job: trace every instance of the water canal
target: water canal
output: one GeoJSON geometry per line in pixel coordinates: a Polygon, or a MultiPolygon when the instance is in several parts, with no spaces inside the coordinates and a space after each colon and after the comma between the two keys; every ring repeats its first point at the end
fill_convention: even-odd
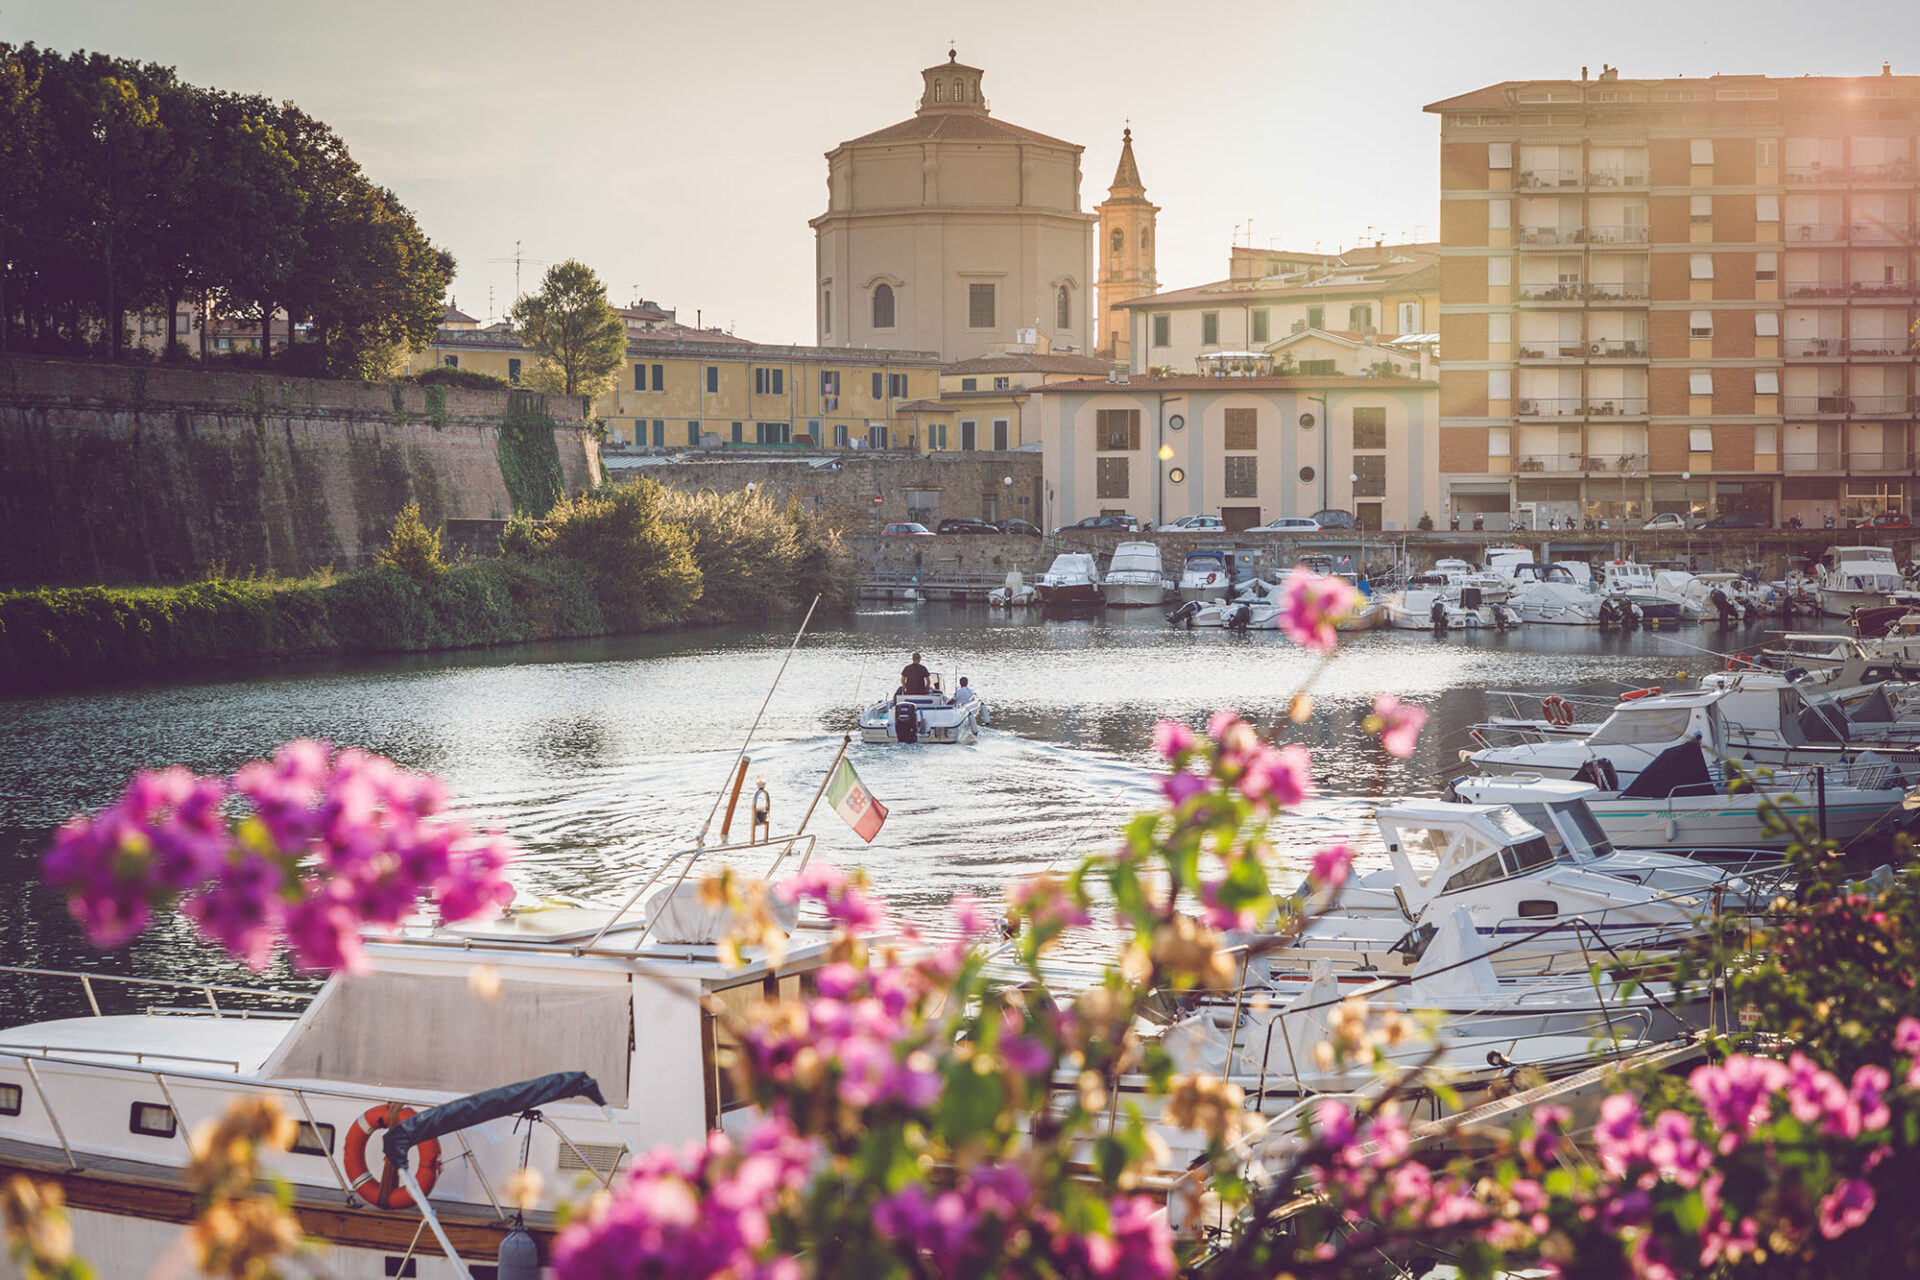
{"type": "MultiPolygon", "coordinates": [[[[797,822],[861,702],[890,690],[913,648],[949,680],[964,673],[991,703],[992,727],[974,748],[853,746],[855,767],[892,814],[876,842],[865,847],[824,806],[813,822],[826,857],[866,868],[898,912],[931,923],[960,890],[997,901],[1006,883],[1101,841],[1155,791],[1150,726],[1164,716],[1200,723],[1217,707],[1234,706],[1265,725],[1282,719],[1294,691],[1310,681],[1317,715],[1294,732],[1314,749],[1318,782],[1330,798],[1433,794],[1456,766],[1468,727],[1506,704],[1492,690],[1619,692],[1722,666],[1708,651],[1758,648],[1761,628],[1724,633],[1711,626],[1619,636],[1576,627],[1448,636],[1380,631],[1353,636],[1324,666],[1272,633],[1169,630],[1152,611],[1074,619],[1008,616],[965,605],[866,609],[813,631],[795,655],[750,752],[773,797],[775,830],[797,822]],[[1412,760],[1388,760],[1354,723],[1381,689],[1427,705],[1433,717],[1412,760]]],[[[224,772],[292,737],[314,736],[370,749],[445,778],[461,804],[523,845],[522,899],[608,898],[696,833],[785,652],[792,633],[769,626],[186,677],[0,701],[0,922],[6,964],[247,982],[176,920],[118,953],[93,952],[37,878],[37,856],[65,816],[110,801],[134,769],[171,763],[224,772]]],[[[1300,857],[1326,839],[1367,830],[1366,805],[1325,800],[1287,826],[1282,853],[1300,857]]],[[[71,1009],[78,992],[14,978],[0,982],[0,1025],[71,1009]]]]}

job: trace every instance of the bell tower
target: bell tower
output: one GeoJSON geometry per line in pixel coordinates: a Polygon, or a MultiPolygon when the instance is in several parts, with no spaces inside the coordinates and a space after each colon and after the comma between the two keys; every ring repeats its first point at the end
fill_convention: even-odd
{"type": "Polygon", "coordinates": [[[1098,355],[1130,366],[1130,324],[1127,312],[1115,310],[1118,304],[1157,291],[1154,254],[1155,218],[1159,209],[1148,201],[1134,155],[1129,126],[1123,133],[1123,145],[1108,199],[1096,208],[1099,224],[1097,251],[1099,264],[1095,336],[1098,355]]]}

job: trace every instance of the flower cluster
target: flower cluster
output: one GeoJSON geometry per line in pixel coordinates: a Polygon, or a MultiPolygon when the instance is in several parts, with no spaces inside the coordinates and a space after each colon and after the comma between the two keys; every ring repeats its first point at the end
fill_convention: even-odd
{"type": "Polygon", "coordinates": [[[1363,726],[1367,732],[1379,736],[1383,749],[1396,758],[1409,758],[1413,753],[1421,729],[1429,716],[1425,709],[1413,704],[1403,702],[1392,694],[1382,693],[1375,698],[1370,715],[1364,718],[1363,726]]]}
{"type": "Polygon", "coordinates": [[[1277,747],[1263,741],[1254,728],[1233,709],[1223,709],[1210,718],[1206,743],[1199,742],[1184,725],[1162,721],[1155,729],[1156,748],[1173,767],[1161,780],[1161,788],[1170,806],[1177,810],[1219,786],[1235,788],[1260,811],[1269,813],[1298,803],[1314,792],[1308,751],[1298,743],[1277,747]],[[1206,775],[1195,771],[1195,764],[1207,767],[1206,775]]]}
{"type": "Polygon", "coordinates": [[[1292,640],[1303,647],[1322,652],[1333,650],[1337,642],[1336,624],[1353,613],[1360,602],[1360,595],[1351,583],[1336,576],[1315,574],[1303,567],[1294,570],[1282,585],[1281,602],[1277,620],[1279,628],[1292,640]]]}
{"type": "Polygon", "coordinates": [[[553,1263],[558,1280],[632,1280],[647,1277],[676,1280],[723,1276],[738,1280],[800,1280],[801,1264],[774,1244],[771,1218],[805,1186],[819,1155],[817,1144],[800,1136],[788,1120],[777,1116],[761,1121],[739,1145],[720,1132],[678,1154],[660,1150],[641,1157],[615,1191],[584,1219],[571,1223],[555,1241],[553,1263]]]}
{"type": "Polygon", "coordinates": [[[279,936],[303,967],[325,970],[362,967],[361,927],[398,925],[429,895],[445,919],[465,919],[502,907],[514,897],[505,875],[512,849],[500,835],[478,835],[460,818],[446,814],[446,791],[434,778],[406,771],[384,757],[302,740],[280,748],[271,761],[251,761],[226,781],[176,768],[140,773],[116,802],[94,815],[75,817],[61,829],[43,864],[48,881],[67,892],[70,910],[97,946],[121,945],[144,929],[157,911],[177,901],[202,934],[257,970],[265,965],[279,936]]]}

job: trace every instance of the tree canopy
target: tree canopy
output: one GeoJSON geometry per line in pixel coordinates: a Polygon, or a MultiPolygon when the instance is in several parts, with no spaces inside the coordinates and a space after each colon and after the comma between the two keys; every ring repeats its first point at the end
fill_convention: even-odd
{"type": "Polygon", "coordinates": [[[604,285],[589,267],[573,259],[556,264],[545,273],[540,290],[520,300],[509,313],[522,341],[540,360],[532,378],[536,387],[569,395],[597,396],[612,387],[615,372],[625,359],[627,340],[624,321],[609,303],[604,285]]]}
{"type": "Polygon", "coordinates": [[[453,257],[430,242],[396,195],[367,178],[336,133],[292,104],[185,84],[170,68],[83,52],[67,54],[0,42],[0,348],[118,356],[130,311],[165,311],[169,354],[175,354],[174,317],[183,301],[203,303],[211,316],[270,325],[276,308],[295,321],[311,321],[316,343],[301,345],[302,371],[384,376],[398,347],[424,345],[437,325],[454,267],[453,257]]]}

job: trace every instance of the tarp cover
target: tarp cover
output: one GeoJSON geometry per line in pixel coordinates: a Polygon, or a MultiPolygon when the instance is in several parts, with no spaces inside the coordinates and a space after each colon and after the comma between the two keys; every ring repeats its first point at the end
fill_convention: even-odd
{"type": "Polygon", "coordinates": [[[512,972],[503,975],[497,990],[484,994],[471,987],[466,976],[383,970],[337,980],[309,1010],[268,1072],[271,1078],[349,1081],[362,1086],[469,1094],[496,1087],[501,1080],[528,1079],[558,1070],[587,1069],[617,1109],[627,1106],[633,993],[624,975],[609,974],[594,982],[535,981],[512,972]]]}
{"type": "Polygon", "coordinates": [[[1689,740],[1669,748],[1651,762],[1620,794],[1621,799],[1657,799],[1669,797],[1682,788],[1693,788],[1688,794],[1703,794],[1702,788],[1714,789],[1714,781],[1707,767],[1702,749],[1698,741],[1689,740]]]}
{"type": "Polygon", "coordinates": [[[518,1114],[557,1100],[579,1096],[601,1105],[606,1104],[597,1082],[585,1072],[559,1072],[462,1097],[418,1113],[385,1131],[382,1142],[387,1161],[394,1167],[404,1166],[413,1147],[421,1142],[505,1116],[518,1114]]]}

